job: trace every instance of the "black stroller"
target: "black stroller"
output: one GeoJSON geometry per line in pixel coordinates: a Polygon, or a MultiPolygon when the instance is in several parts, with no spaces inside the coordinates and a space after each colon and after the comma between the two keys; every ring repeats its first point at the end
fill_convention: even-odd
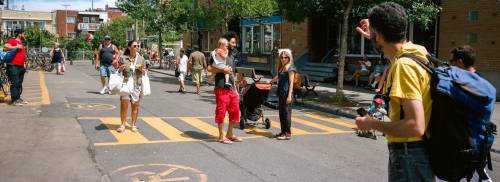
{"type": "Polygon", "coordinates": [[[240,111],[241,115],[240,120],[240,129],[244,129],[247,124],[254,125],[263,124],[266,129],[269,129],[271,126],[270,120],[264,117],[262,106],[268,95],[272,87],[272,84],[259,82],[261,78],[256,78],[255,74],[253,69],[249,70],[242,68],[236,68],[237,72],[242,76],[238,78],[240,81],[240,94],[241,95],[239,102],[240,111]],[[247,84],[246,81],[243,81],[245,76],[252,78],[254,82],[250,85],[247,84]]]}

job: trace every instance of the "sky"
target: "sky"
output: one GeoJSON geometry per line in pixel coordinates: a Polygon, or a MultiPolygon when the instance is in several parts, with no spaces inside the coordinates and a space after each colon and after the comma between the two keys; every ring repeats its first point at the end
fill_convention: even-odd
{"type": "MultiPolygon", "coordinates": [[[[70,10],[83,10],[87,9],[91,7],[91,0],[9,0],[11,9],[15,8],[16,9],[20,10],[23,4],[26,11],[45,11],[49,12],[55,10],[59,10],[57,9],[63,10],[64,8],[63,4],[71,5],[67,8],[70,10]]],[[[99,8],[104,9],[104,7],[107,3],[111,7],[116,7],[114,3],[118,0],[94,0],[94,9],[99,8]]]]}

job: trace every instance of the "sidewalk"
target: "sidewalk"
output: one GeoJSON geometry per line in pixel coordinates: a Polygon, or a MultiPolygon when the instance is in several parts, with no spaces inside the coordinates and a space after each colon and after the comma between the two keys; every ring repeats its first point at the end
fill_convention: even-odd
{"type": "MultiPolygon", "coordinates": [[[[314,90],[318,93],[318,97],[312,93],[309,93],[303,100],[298,98],[296,105],[306,108],[320,111],[350,118],[354,118],[357,114],[356,110],[360,107],[367,108],[370,104],[375,94],[368,90],[363,88],[355,88],[352,86],[344,86],[344,93],[346,97],[350,99],[351,103],[348,103],[348,106],[339,106],[332,103],[336,91],[335,87],[337,86],[327,83],[320,83],[314,90]]],[[[149,71],[165,74],[170,76],[174,76],[174,71],[153,68],[149,71]]],[[[277,100],[276,94],[275,90],[271,91],[269,101],[277,100]]],[[[263,81],[271,80],[269,76],[268,76],[264,78],[261,80],[263,81]]],[[[276,89],[275,87],[272,89],[276,89]]]]}

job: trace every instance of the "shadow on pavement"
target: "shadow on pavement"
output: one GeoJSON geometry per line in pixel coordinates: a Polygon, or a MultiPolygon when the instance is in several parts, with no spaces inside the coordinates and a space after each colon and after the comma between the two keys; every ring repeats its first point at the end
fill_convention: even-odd
{"type": "Polygon", "coordinates": [[[214,139],[215,137],[206,133],[204,133],[196,131],[184,131],[182,135],[182,136],[191,138],[199,140],[214,139]]]}

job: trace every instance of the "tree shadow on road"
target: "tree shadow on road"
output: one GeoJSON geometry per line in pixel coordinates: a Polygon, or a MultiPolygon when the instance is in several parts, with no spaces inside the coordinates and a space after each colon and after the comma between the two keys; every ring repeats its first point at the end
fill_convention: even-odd
{"type": "Polygon", "coordinates": [[[215,139],[215,137],[206,133],[204,133],[196,131],[184,131],[182,135],[182,136],[195,139],[200,140],[204,140],[215,139]]]}

